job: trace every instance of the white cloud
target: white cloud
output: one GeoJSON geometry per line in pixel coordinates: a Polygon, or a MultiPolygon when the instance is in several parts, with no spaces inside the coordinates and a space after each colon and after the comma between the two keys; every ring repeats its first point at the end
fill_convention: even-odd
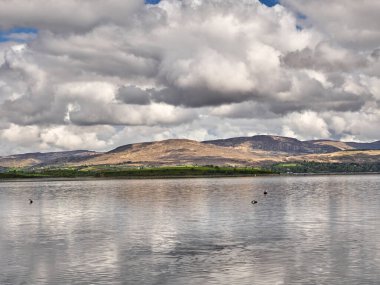
{"type": "Polygon", "coordinates": [[[39,128],[36,126],[25,126],[27,127],[11,124],[8,128],[2,131],[1,136],[4,139],[10,142],[11,143],[15,143],[22,146],[26,146],[28,145],[37,143],[39,140],[39,128]]]}
{"type": "MultiPolygon", "coordinates": [[[[160,138],[181,137],[203,139],[264,133],[289,135],[304,138],[350,137],[362,140],[380,139],[380,132],[370,125],[379,123],[380,86],[380,58],[377,13],[379,6],[375,1],[358,2],[350,0],[345,4],[337,0],[329,1],[329,10],[318,1],[285,0],[271,9],[261,4],[256,0],[233,1],[229,0],[162,0],[159,5],[145,5],[139,0],[128,1],[72,0],[65,1],[35,0],[10,0],[0,2],[0,27],[4,29],[23,26],[38,28],[38,34],[26,44],[0,43],[0,126],[4,150],[9,150],[11,144],[20,146],[20,151],[29,149],[23,141],[30,141],[29,150],[82,148],[107,149],[112,145],[160,138]],[[302,13],[306,18],[297,17],[296,13],[302,13]],[[28,139],[21,139],[24,131],[28,139]]],[[[18,33],[14,38],[26,36],[18,33]]]]}
{"type": "Polygon", "coordinates": [[[293,136],[297,135],[300,139],[310,139],[329,138],[331,134],[329,132],[327,123],[325,122],[323,118],[319,117],[317,113],[309,111],[307,111],[300,113],[293,113],[289,115],[285,118],[285,126],[282,133],[286,136],[293,136]]]}
{"type": "Polygon", "coordinates": [[[104,140],[99,139],[98,134],[99,130],[88,131],[84,132],[81,130],[64,126],[54,127],[45,129],[40,133],[42,147],[50,146],[55,148],[71,150],[74,149],[103,149],[110,146],[108,142],[104,140]]]}

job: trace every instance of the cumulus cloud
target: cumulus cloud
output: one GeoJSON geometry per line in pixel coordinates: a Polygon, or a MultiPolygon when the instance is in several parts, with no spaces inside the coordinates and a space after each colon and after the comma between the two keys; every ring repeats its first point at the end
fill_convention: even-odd
{"type": "Polygon", "coordinates": [[[0,138],[1,154],[14,154],[26,152],[31,150],[50,151],[84,149],[102,150],[114,147],[114,137],[117,133],[113,127],[107,126],[92,126],[84,129],[80,127],[71,125],[72,126],[21,126],[12,124],[7,128],[1,131],[0,132],[0,138]]]}
{"type": "Polygon", "coordinates": [[[285,125],[283,128],[283,133],[285,136],[294,137],[298,134],[303,134],[298,136],[302,139],[310,139],[329,138],[330,134],[327,123],[315,112],[306,111],[308,112],[297,113],[293,113],[289,115],[285,118],[285,125]]]}
{"type": "Polygon", "coordinates": [[[9,30],[15,27],[31,27],[38,30],[37,34],[26,35],[15,32],[10,37],[15,41],[27,38],[28,42],[22,44],[11,41],[0,43],[0,132],[4,141],[24,147],[20,137],[24,130],[31,149],[71,149],[81,145],[93,149],[106,149],[112,145],[160,138],[181,137],[203,139],[264,133],[290,135],[300,138],[354,138],[360,140],[380,139],[380,133],[374,128],[367,131],[362,128],[380,120],[379,108],[380,98],[380,58],[377,13],[380,7],[375,1],[330,1],[328,9],[318,1],[286,0],[271,8],[264,6],[257,0],[234,1],[230,0],[163,0],[157,5],[146,5],[140,0],[83,1],[71,0],[58,2],[49,0],[9,0],[0,2],[0,29],[9,30]]]}

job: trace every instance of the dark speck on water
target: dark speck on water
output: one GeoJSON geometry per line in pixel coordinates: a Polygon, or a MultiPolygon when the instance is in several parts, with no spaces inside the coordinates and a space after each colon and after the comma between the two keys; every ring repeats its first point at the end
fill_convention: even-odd
{"type": "Polygon", "coordinates": [[[27,181],[0,181],[0,285],[29,284],[167,284],[171,285],[184,284],[200,285],[207,284],[271,285],[276,284],[320,284],[324,285],[369,284],[380,284],[380,175],[351,176],[271,177],[204,179],[141,180],[27,181]],[[260,207],[254,207],[248,202],[254,197],[260,197],[264,191],[270,192],[270,199],[260,200],[260,207]],[[25,197],[33,197],[39,207],[25,207],[25,197]]]}

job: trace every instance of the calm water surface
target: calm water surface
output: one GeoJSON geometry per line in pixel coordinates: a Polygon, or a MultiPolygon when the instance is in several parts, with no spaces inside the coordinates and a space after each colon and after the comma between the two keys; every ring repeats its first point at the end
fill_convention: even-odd
{"type": "Polygon", "coordinates": [[[0,284],[203,284],[380,284],[380,175],[360,176],[274,177],[246,178],[169,180],[119,180],[4,182],[0,183],[0,284]],[[254,199],[259,201],[255,206],[249,202],[254,199]],[[33,198],[34,204],[28,204],[28,198],[33,198]],[[264,190],[270,193],[266,196],[262,195],[264,190]]]}

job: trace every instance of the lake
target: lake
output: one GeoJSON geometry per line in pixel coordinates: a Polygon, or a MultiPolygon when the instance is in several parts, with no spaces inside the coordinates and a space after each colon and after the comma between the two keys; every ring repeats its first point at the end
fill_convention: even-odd
{"type": "Polygon", "coordinates": [[[356,175],[352,176],[263,177],[241,178],[151,180],[9,181],[0,183],[0,284],[234,284],[380,284],[380,175],[356,175]],[[257,200],[258,204],[252,205],[251,200],[257,200]],[[268,195],[263,195],[264,190],[268,191],[268,195]],[[34,199],[30,205],[28,198],[34,199]]]}

